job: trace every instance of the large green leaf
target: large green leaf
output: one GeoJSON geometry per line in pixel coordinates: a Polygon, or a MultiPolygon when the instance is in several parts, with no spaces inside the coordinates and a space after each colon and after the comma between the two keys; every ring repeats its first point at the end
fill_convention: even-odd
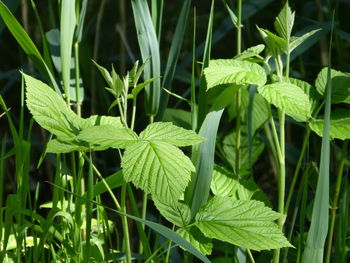
{"type": "Polygon", "coordinates": [[[193,131],[184,129],[180,127],[176,126],[169,122],[156,122],[147,126],[145,130],[141,132],[139,136],[141,140],[156,142],[163,142],[171,144],[175,146],[187,146],[197,144],[205,140],[206,139],[198,135],[193,131]]]}
{"type": "Polygon", "coordinates": [[[39,124],[39,125],[53,134],[63,139],[69,139],[78,134],[81,121],[79,117],[70,109],[66,105],[62,98],[48,86],[42,82],[30,76],[23,74],[26,85],[26,101],[29,109],[34,118],[39,124]]]}
{"type": "MultiPolygon", "coordinates": [[[[350,74],[348,73],[343,72],[331,69],[332,94],[332,103],[345,103],[350,104],[350,74]]],[[[327,68],[323,68],[318,75],[316,80],[315,83],[317,91],[322,95],[325,95],[325,91],[327,83],[327,68]]]]}
{"type": "Polygon", "coordinates": [[[289,115],[293,117],[298,121],[306,121],[311,115],[311,104],[308,96],[302,89],[295,85],[291,83],[285,82],[276,82],[278,83],[269,84],[258,88],[259,93],[270,103],[274,105],[278,108],[284,110],[289,115]]]}
{"type": "Polygon", "coordinates": [[[250,84],[260,86],[264,85],[266,81],[266,75],[264,69],[260,65],[251,62],[232,59],[220,59],[216,60],[210,60],[208,67],[204,69],[204,72],[207,83],[207,89],[213,88],[218,85],[229,84],[245,85],[250,84]]]}
{"type": "Polygon", "coordinates": [[[205,235],[210,238],[214,238],[231,243],[238,246],[249,248],[255,250],[272,249],[291,246],[277,225],[274,221],[282,215],[281,215],[267,207],[262,202],[256,201],[242,201],[232,197],[220,197],[216,196],[205,205],[196,215],[196,224],[205,235]]]}
{"type": "Polygon", "coordinates": [[[155,198],[153,198],[154,203],[157,208],[160,212],[167,220],[176,225],[180,227],[181,227],[185,226],[189,224],[191,219],[191,214],[190,207],[186,204],[182,202],[179,201],[175,203],[170,203],[161,201],[155,198]]]}
{"type": "MultiPolygon", "coordinates": [[[[188,228],[181,228],[176,231],[176,232],[186,240],[194,247],[199,250],[202,254],[206,255],[210,255],[212,253],[212,249],[213,245],[210,238],[208,238],[201,233],[198,229],[197,227],[192,227],[188,228]]],[[[181,248],[185,249],[182,247],[181,247],[181,248]]]]}
{"type": "Polygon", "coordinates": [[[101,151],[110,148],[125,148],[137,142],[138,138],[136,134],[129,129],[123,127],[119,128],[115,128],[114,126],[108,125],[100,125],[98,126],[93,126],[83,129],[78,135],[75,139],[82,141],[87,142],[92,150],[97,150],[101,151]]]}
{"type": "Polygon", "coordinates": [[[136,187],[138,187],[147,192],[152,193],[156,198],[169,203],[179,200],[189,182],[191,173],[195,171],[195,168],[189,158],[178,148],[170,144],[162,142],[155,142],[141,141],[126,148],[121,163],[124,179],[128,182],[132,181],[136,187]]]}
{"type": "MultiPolygon", "coordinates": [[[[342,139],[340,140],[350,139],[350,110],[346,109],[336,109],[331,112],[330,117],[330,138],[333,139],[342,139]]],[[[310,122],[310,128],[320,136],[323,136],[324,124],[324,117],[322,117],[314,120],[310,122]]]]}

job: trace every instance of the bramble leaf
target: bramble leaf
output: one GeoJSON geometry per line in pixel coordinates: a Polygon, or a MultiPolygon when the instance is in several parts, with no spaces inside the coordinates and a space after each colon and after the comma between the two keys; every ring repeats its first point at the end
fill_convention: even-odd
{"type": "Polygon", "coordinates": [[[190,209],[188,205],[179,201],[175,203],[170,203],[161,201],[157,198],[153,198],[154,203],[157,208],[164,217],[170,222],[180,227],[181,227],[185,226],[189,224],[191,219],[191,213],[190,209]]]}
{"type": "MultiPolygon", "coordinates": [[[[350,139],[350,111],[347,109],[336,109],[331,112],[330,119],[330,138],[333,139],[342,139],[340,140],[350,139]]],[[[312,130],[322,137],[323,135],[324,122],[324,118],[323,116],[320,118],[318,118],[312,121],[311,121],[309,125],[312,130]]]]}
{"type": "MultiPolygon", "coordinates": [[[[332,103],[345,103],[350,104],[350,74],[332,69],[331,69],[332,91],[332,103]]],[[[325,93],[326,88],[327,84],[327,68],[323,68],[318,75],[316,80],[315,82],[316,88],[319,93],[319,94],[324,95],[325,93]]]]}
{"type": "Polygon", "coordinates": [[[256,201],[245,201],[237,200],[232,197],[222,197],[216,196],[200,209],[196,216],[196,225],[202,232],[206,236],[210,238],[214,238],[231,243],[235,245],[255,250],[272,249],[292,246],[283,235],[283,234],[274,221],[282,215],[265,206],[262,202],[256,201]]]}
{"type": "Polygon", "coordinates": [[[170,203],[179,200],[190,180],[191,172],[195,172],[195,168],[189,158],[178,148],[170,144],[162,142],[141,141],[126,148],[121,163],[124,179],[128,182],[132,181],[135,186],[140,188],[145,191],[150,193],[156,198],[164,202],[170,203]]]}
{"type": "Polygon", "coordinates": [[[285,82],[276,82],[278,83],[269,84],[258,88],[259,93],[270,103],[274,105],[278,108],[283,110],[292,117],[296,117],[298,121],[306,121],[311,115],[311,104],[309,99],[302,89],[295,85],[291,83],[285,82]]]}
{"type": "MultiPolygon", "coordinates": [[[[212,249],[213,245],[210,238],[208,238],[201,233],[196,227],[191,227],[189,228],[181,228],[176,231],[176,232],[186,240],[194,247],[199,250],[202,254],[206,255],[210,255],[212,253],[212,249]]],[[[181,247],[181,248],[185,249],[182,247],[181,247]]]]}
{"type": "Polygon", "coordinates": [[[292,12],[290,7],[289,6],[288,2],[286,2],[282,10],[281,10],[274,23],[275,28],[277,32],[283,39],[288,40],[290,39],[294,22],[295,16],[295,12],[292,12]]]}
{"type": "Polygon", "coordinates": [[[244,60],[249,58],[254,57],[258,55],[264,50],[265,46],[266,45],[260,44],[259,45],[253,46],[245,50],[241,53],[235,56],[234,59],[239,60],[244,60]]]}
{"type": "Polygon", "coordinates": [[[210,60],[208,67],[204,69],[204,72],[207,83],[207,89],[209,89],[219,85],[227,84],[246,85],[255,85],[260,86],[264,85],[266,81],[266,77],[265,70],[258,64],[246,61],[231,59],[219,59],[215,60],[210,60]]]}

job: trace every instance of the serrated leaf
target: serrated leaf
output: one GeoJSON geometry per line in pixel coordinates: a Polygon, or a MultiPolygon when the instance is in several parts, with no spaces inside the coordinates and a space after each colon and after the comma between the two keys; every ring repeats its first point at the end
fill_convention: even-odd
{"type": "Polygon", "coordinates": [[[105,80],[108,84],[111,89],[113,86],[113,81],[111,76],[107,69],[106,69],[98,64],[98,63],[93,60],[92,60],[95,65],[105,80]]]}
{"type": "Polygon", "coordinates": [[[293,117],[297,116],[297,121],[306,121],[311,115],[311,104],[309,99],[302,89],[295,85],[291,83],[285,82],[276,82],[278,83],[269,84],[258,88],[259,93],[270,103],[274,105],[278,108],[284,110],[289,115],[293,117]]]}
{"type": "Polygon", "coordinates": [[[272,249],[292,246],[287,240],[275,222],[281,215],[267,207],[262,202],[256,201],[243,201],[230,197],[220,197],[216,196],[200,209],[196,216],[196,225],[208,238],[215,238],[239,246],[255,250],[272,249]]]}
{"type": "Polygon", "coordinates": [[[268,30],[257,27],[260,34],[267,46],[269,52],[275,57],[285,52],[286,52],[287,47],[288,45],[287,41],[271,32],[268,30]]]}
{"type": "MultiPolygon", "coordinates": [[[[332,103],[345,103],[350,104],[350,74],[332,69],[331,69],[332,91],[332,103]]],[[[316,80],[315,83],[316,88],[319,93],[319,94],[324,95],[327,83],[327,68],[323,68],[318,75],[316,80]]]]}
{"type": "Polygon", "coordinates": [[[92,150],[99,151],[104,150],[110,148],[125,148],[137,142],[138,138],[136,134],[130,130],[124,127],[120,128],[116,128],[110,125],[101,125],[97,126],[93,126],[83,129],[75,139],[86,142],[92,150]]]}
{"type": "Polygon", "coordinates": [[[264,50],[265,46],[266,45],[260,44],[259,45],[253,46],[245,50],[241,53],[235,56],[234,59],[243,60],[253,57],[257,56],[258,55],[264,50]]]}
{"type": "MultiPolygon", "coordinates": [[[[190,227],[192,228],[181,228],[176,231],[176,232],[186,240],[194,247],[199,250],[202,254],[206,255],[210,255],[212,253],[212,249],[213,245],[210,239],[205,236],[195,227],[190,227]]],[[[183,247],[180,248],[184,249],[183,247]]]]}
{"type": "Polygon", "coordinates": [[[171,144],[175,146],[187,146],[197,144],[204,141],[206,139],[196,134],[193,130],[187,130],[183,128],[176,126],[169,122],[156,122],[147,126],[145,130],[140,133],[139,138],[143,140],[155,142],[162,142],[171,144]]]}
{"type": "Polygon", "coordinates": [[[39,125],[53,134],[63,139],[72,137],[77,134],[79,130],[80,118],[70,109],[66,105],[62,98],[47,85],[40,81],[23,73],[26,85],[26,103],[33,117],[39,125]]]}
{"type": "Polygon", "coordinates": [[[150,193],[156,198],[165,202],[175,202],[179,200],[190,180],[191,172],[195,172],[195,168],[190,160],[181,150],[174,146],[167,143],[159,142],[153,142],[141,141],[126,148],[121,163],[124,179],[128,182],[132,181],[135,186],[140,188],[145,191],[150,193]]]}
{"type": "Polygon", "coordinates": [[[54,140],[50,140],[47,145],[46,152],[51,153],[68,153],[74,151],[84,151],[88,150],[88,147],[86,146],[81,145],[67,142],[61,141],[57,139],[52,139],[54,140]]]}
{"type": "Polygon", "coordinates": [[[190,209],[188,205],[179,201],[175,203],[171,203],[162,201],[157,199],[158,198],[153,198],[154,203],[157,208],[164,217],[170,222],[180,227],[181,227],[185,226],[189,224],[191,219],[191,213],[190,209]]]}
{"type": "Polygon", "coordinates": [[[124,126],[121,122],[120,117],[109,116],[99,115],[93,115],[83,120],[82,128],[85,128],[93,126],[103,125],[107,125],[112,126],[117,129],[122,128],[124,128],[124,126]]]}
{"type": "MultiPolygon", "coordinates": [[[[333,139],[342,139],[340,140],[350,139],[350,110],[346,109],[336,109],[331,112],[330,119],[330,138],[333,139]]],[[[320,136],[322,137],[323,135],[324,123],[324,117],[322,117],[314,120],[310,122],[310,128],[320,136]]]]}
{"type": "Polygon", "coordinates": [[[307,39],[322,29],[316,29],[314,30],[313,30],[304,34],[301,36],[295,37],[297,36],[291,37],[291,41],[289,45],[290,52],[291,52],[304,42],[307,39]]]}
{"type": "Polygon", "coordinates": [[[260,86],[265,84],[266,80],[266,74],[264,69],[260,65],[251,62],[232,59],[220,59],[216,60],[210,60],[208,67],[204,69],[204,73],[207,83],[207,89],[209,89],[219,85],[227,84],[246,85],[255,85],[260,86]]]}
{"type": "MultiPolygon", "coordinates": [[[[257,160],[264,149],[264,143],[258,135],[253,137],[251,148],[252,146],[252,153],[251,160],[249,160],[249,149],[248,138],[246,134],[242,132],[241,137],[241,147],[240,145],[241,153],[241,171],[248,170],[252,164],[257,160]]],[[[236,132],[232,132],[224,137],[222,148],[225,154],[226,159],[230,163],[232,167],[235,167],[236,157],[235,158],[236,136],[236,132]]]]}
{"type": "Polygon", "coordinates": [[[228,196],[236,198],[238,200],[255,200],[264,202],[266,205],[270,206],[270,202],[265,194],[254,181],[255,180],[251,177],[248,179],[242,178],[239,182],[233,173],[222,167],[216,166],[213,172],[213,176],[211,185],[211,189],[214,195],[223,197],[228,196]]]}
{"type": "Polygon", "coordinates": [[[283,39],[288,40],[290,39],[293,26],[295,17],[295,12],[292,12],[287,1],[277,17],[274,23],[275,28],[277,32],[283,39]]]}

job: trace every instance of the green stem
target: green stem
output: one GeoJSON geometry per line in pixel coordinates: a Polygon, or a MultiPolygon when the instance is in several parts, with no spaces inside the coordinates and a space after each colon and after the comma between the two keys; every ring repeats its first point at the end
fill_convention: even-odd
{"type": "Polygon", "coordinates": [[[130,128],[132,129],[130,130],[134,130],[135,119],[136,115],[136,107],[137,109],[136,105],[137,107],[136,100],[136,96],[133,100],[132,115],[131,124],[130,128]]]}
{"type": "MultiPolygon", "coordinates": [[[[126,216],[122,216],[122,224],[124,236],[125,250],[126,257],[126,261],[127,263],[131,263],[131,255],[130,242],[128,225],[128,221],[126,216]]],[[[125,213],[127,212],[126,209],[126,195],[127,183],[126,183],[124,184],[123,184],[121,192],[121,211],[125,213]]]]}
{"type": "Polygon", "coordinates": [[[334,195],[333,199],[333,203],[331,209],[331,220],[329,230],[327,246],[325,261],[325,263],[329,263],[331,255],[332,245],[334,230],[336,216],[336,212],[338,203],[339,195],[341,186],[343,170],[344,168],[346,158],[345,156],[347,148],[348,141],[346,140],[343,144],[343,146],[341,156],[341,160],[339,168],[336,182],[334,195]]]}
{"type": "MultiPolygon", "coordinates": [[[[241,144],[241,92],[240,87],[237,91],[236,96],[236,114],[237,112],[236,121],[236,137],[235,158],[235,171],[238,176],[239,179],[240,177],[240,160],[241,154],[240,150],[241,144]]],[[[242,0],[238,0],[237,5],[237,41],[236,45],[237,49],[237,55],[241,53],[241,30],[242,26],[241,22],[242,14],[242,0]]]]}
{"type": "Polygon", "coordinates": [[[81,116],[81,112],[80,89],[80,84],[79,59],[79,44],[80,43],[76,42],[74,44],[74,52],[75,70],[75,80],[76,98],[76,102],[77,112],[78,116],[81,116]]]}
{"type": "Polygon", "coordinates": [[[255,261],[250,249],[247,248],[246,250],[249,256],[251,262],[254,263],[255,263],[255,261]]]}

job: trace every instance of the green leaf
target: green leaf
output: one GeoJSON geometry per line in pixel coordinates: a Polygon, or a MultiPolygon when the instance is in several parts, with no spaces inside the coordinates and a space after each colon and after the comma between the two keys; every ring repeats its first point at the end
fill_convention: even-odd
{"type": "Polygon", "coordinates": [[[180,127],[176,126],[169,122],[156,122],[147,126],[145,130],[140,133],[139,138],[142,140],[156,142],[162,142],[171,144],[175,146],[187,146],[197,144],[205,141],[205,138],[198,135],[193,131],[184,129],[180,127]]]}
{"type": "Polygon", "coordinates": [[[175,203],[170,203],[161,201],[156,198],[153,198],[154,203],[157,208],[164,217],[170,222],[176,225],[176,226],[183,227],[189,224],[191,219],[191,213],[190,209],[188,205],[184,203],[179,201],[175,203]]]}
{"type": "MultiPolygon", "coordinates": [[[[195,227],[190,227],[192,228],[181,228],[176,231],[179,235],[189,242],[189,243],[203,254],[206,255],[210,255],[212,252],[213,245],[210,239],[205,236],[195,227]]],[[[184,249],[183,247],[180,248],[184,249]]]]}
{"type": "MultiPolygon", "coordinates": [[[[332,93],[332,103],[345,103],[350,104],[350,74],[332,69],[331,70],[332,93]]],[[[316,88],[319,93],[320,94],[324,96],[327,83],[327,68],[323,68],[318,75],[316,80],[315,83],[316,88]]]]}
{"type": "Polygon", "coordinates": [[[92,60],[95,65],[101,74],[102,76],[108,84],[111,89],[113,88],[113,81],[111,76],[107,69],[101,66],[96,62],[93,60],[92,60]]]}
{"type": "MultiPolygon", "coordinates": [[[[259,134],[253,138],[251,148],[252,146],[252,153],[251,160],[249,160],[249,148],[248,137],[245,133],[241,133],[241,147],[240,145],[241,153],[241,171],[250,170],[251,164],[255,163],[264,149],[264,143],[261,138],[259,134]]],[[[230,163],[232,167],[235,167],[236,157],[235,158],[236,136],[236,132],[232,132],[224,138],[222,147],[225,154],[226,160],[230,163]]]]}
{"type": "Polygon", "coordinates": [[[164,113],[163,120],[163,121],[168,122],[172,122],[174,125],[182,127],[186,129],[191,129],[191,112],[183,110],[184,109],[166,108],[164,113]]]}
{"type": "Polygon", "coordinates": [[[311,104],[309,99],[302,89],[295,85],[291,83],[285,82],[276,82],[278,83],[269,84],[258,88],[259,93],[270,103],[274,105],[280,109],[285,110],[286,114],[290,115],[298,121],[306,121],[311,115],[311,104]]]}
{"type": "Polygon", "coordinates": [[[210,60],[208,67],[204,69],[204,72],[207,83],[207,89],[209,89],[219,85],[227,84],[248,85],[250,84],[260,86],[264,85],[266,81],[266,75],[264,69],[260,65],[251,62],[232,59],[220,59],[216,60],[210,60]]]}
{"type": "Polygon", "coordinates": [[[46,152],[51,153],[68,153],[74,151],[84,151],[88,150],[88,147],[81,145],[63,141],[61,141],[57,139],[52,139],[54,140],[50,140],[47,145],[46,152]]]}
{"type": "Polygon", "coordinates": [[[284,39],[288,41],[290,39],[294,22],[295,16],[295,12],[292,12],[287,1],[277,17],[274,23],[275,28],[278,34],[284,39]]]}
{"type": "Polygon", "coordinates": [[[276,57],[281,54],[286,52],[287,46],[288,46],[288,42],[284,39],[280,37],[265,29],[259,28],[257,25],[258,30],[260,34],[267,46],[269,52],[275,57],[276,57]]]}
{"type": "Polygon", "coordinates": [[[163,142],[153,142],[141,141],[126,148],[121,163],[124,179],[128,182],[132,181],[135,186],[140,188],[145,191],[150,193],[156,198],[165,202],[175,202],[179,200],[189,182],[191,173],[195,171],[195,168],[190,160],[181,150],[174,146],[163,142]]]}
{"type": "Polygon", "coordinates": [[[137,142],[138,138],[136,134],[130,130],[126,128],[116,128],[110,125],[100,125],[98,126],[93,126],[83,129],[76,138],[77,139],[88,143],[89,147],[93,150],[97,151],[101,151],[110,148],[125,148],[137,142]]]}
{"type": "Polygon", "coordinates": [[[205,205],[196,215],[196,225],[208,238],[215,238],[239,246],[255,250],[272,249],[292,246],[283,235],[276,223],[274,221],[282,215],[265,206],[262,202],[256,201],[241,201],[231,197],[222,197],[216,196],[205,205]]]}
{"type": "MultiPolygon", "coordinates": [[[[330,117],[330,138],[333,139],[342,139],[340,140],[350,139],[350,111],[347,109],[336,109],[331,112],[330,117]]],[[[322,137],[323,136],[324,124],[324,118],[323,116],[320,118],[318,118],[310,122],[310,128],[320,136],[322,137]]]]}
{"type": "Polygon", "coordinates": [[[42,82],[30,76],[23,74],[26,85],[26,98],[27,106],[36,121],[42,127],[62,139],[69,139],[78,134],[79,130],[80,118],[70,109],[66,105],[62,98],[48,86],[42,82]]]}
{"type": "Polygon", "coordinates": [[[244,60],[252,57],[256,57],[258,55],[265,49],[265,45],[261,44],[255,46],[253,46],[245,50],[241,53],[235,56],[234,59],[240,60],[244,60]]]}
{"type": "Polygon", "coordinates": [[[316,29],[302,35],[302,36],[297,37],[295,36],[291,37],[291,40],[289,48],[291,52],[304,42],[306,40],[310,37],[322,29],[316,29]]]}

